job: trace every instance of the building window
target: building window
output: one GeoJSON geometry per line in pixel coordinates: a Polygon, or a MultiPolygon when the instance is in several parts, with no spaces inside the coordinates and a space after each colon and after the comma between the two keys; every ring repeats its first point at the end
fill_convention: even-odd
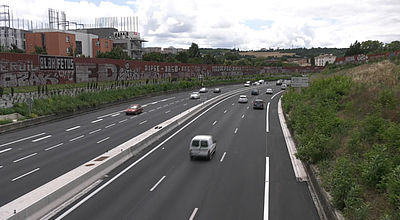
{"type": "Polygon", "coordinates": [[[70,37],[68,36],[66,36],[66,42],[70,42],[70,37]]]}
{"type": "Polygon", "coordinates": [[[105,41],[105,47],[108,48],[108,41],[105,41]]]}
{"type": "Polygon", "coordinates": [[[69,46],[67,49],[66,47],[66,53],[69,54],[70,50],[69,46]]]}
{"type": "Polygon", "coordinates": [[[99,47],[100,45],[100,41],[96,41],[96,46],[99,47]]]}

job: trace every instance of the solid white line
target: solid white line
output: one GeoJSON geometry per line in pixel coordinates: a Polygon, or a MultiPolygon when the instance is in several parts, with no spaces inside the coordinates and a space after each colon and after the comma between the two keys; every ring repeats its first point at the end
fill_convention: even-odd
{"type": "Polygon", "coordinates": [[[163,107],[158,107],[157,110],[162,108],[163,107]]]}
{"type": "Polygon", "coordinates": [[[138,124],[141,125],[147,122],[148,121],[142,121],[142,122],[138,124]]]}
{"type": "Polygon", "coordinates": [[[106,137],[108,138],[105,138],[97,142],[97,144],[101,143],[109,139],[111,137],[106,137]]]}
{"type": "Polygon", "coordinates": [[[238,128],[236,128],[234,132],[236,134],[238,130],[238,128]]]}
{"type": "Polygon", "coordinates": [[[189,219],[189,220],[193,220],[198,210],[198,208],[195,208],[192,213],[189,219]]]}
{"type": "Polygon", "coordinates": [[[53,149],[62,145],[63,145],[63,143],[59,143],[61,144],[58,144],[54,146],[47,148],[44,150],[47,151],[53,149]]]}
{"type": "Polygon", "coordinates": [[[69,131],[77,129],[81,127],[82,126],[77,126],[64,130],[68,132],[69,131]]]}
{"type": "Polygon", "coordinates": [[[244,115],[242,115],[242,118],[244,118],[244,115]]]}
{"type": "Polygon", "coordinates": [[[97,117],[98,119],[106,117],[117,114],[118,113],[125,111],[126,110],[122,110],[117,112],[107,114],[102,116],[97,117]]]}
{"type": "Polygon", "coordinates": [[[271,97],[271,100],[276,96],[281,93],[285,91],[283,90],[275,94],[271,97]]]}
{"type": "Polygon", "coordinates": [[[145,104],[141,106],[143,107],[146,107],[150,104],[152,104],[150,103],[149,104],[145,104]]]}
{"type": "Polygon", "coordinates": [[[94,123],[104,120],[102,119],[97,119],[99,120],[95,120],[90,123],[94,123]]]}
{"type": "Polygon", "coordinates": [[[32,140],[32,142],[35,142],[45,139],[49,138],[53,135],[47,135],[47,136],[39,138],[39,139],[32,140]]]}
{"type": "Polygon", "coordinates": [[[265,173],[266,171],[265,178],[265,185],[264,202],[264,220],[268,220],[269,216],[268,211],[269,213],[269,157],[266,157],[266,168],[265,173]]]}
{"type": "Polygon", "coordinates": [[[171,111],[169,110],[164,113],[167,114],[171,111]]]}
{"type": "Polygon", "coordinates": [[[12,148],[8,148],[3,150],[2,151],[1,149],[0,154],[8,151],[12,150],[12,148]]]}
{"type": "Polygon", "coordinates": [[[29,139],[39,136],[46,134],[47,133],[39,133],[41,134],[37,134],[29,137],[24,138],[14,141],[0,145],[0,147],[6,146],[12,144],[16,143],[29,139]]]}
{"type": "Polygon", "coordinates": [[[224,115],[227,111],[226,109],[224,112],[224,115]]]}
{"type": "Polygon", "coordinates": [[[121,114],[119,113],[115,114],[110,116],[113,117],[115,117],[121,114]]]}
{"type": "Polygon", "coordinates": [[[216,121],[214,121],[213,124],[213,126],[218,122],[216,121]]]}
{"type": "Polygon", "coordinates": [[[91,134],[101,131],[103,129],[99,129],[95,130],[88,133],[91,134]]]}
{"type": "Polygon", "coordinates": [[[221,159],[220,158],[220,162],[223,162],[224,158],[226,154],[226,153],[225,151],[221,159]]]}
{"type": "Polygon", "coordinates": [[[106,128],[107,128],[111,127],[115,125],[115,123],[111,124],[105,127],[106,128]]]}
{"type": "Polygon", "coordinates": [[[167,176],[163,176],[150,190],[150,192],[154,191],[154,190],[166,177],[167,176]]]}
{"type": "Polygon", "coordinates": [[[73,211],[85,202],[102,190],[133,167],[139,163],[159,148],[164,144],[175,136],[180,132],[191,124],[203,115],[221,103],[227,100],[222,100],[220,101],[204,111],[182,127],[177,131],[171,135],[169,136],[163,141],[144,155],[127,167],[104,184],[102,185],[94,191],[81,200],[69,209],[60,215],[56,220],[59,220],[63,218],[73,211]]]}
{"type": "Polygon", "coordinates": [[[20,176],[15,178],[11,180],[12,182],[24,177],[33,173],[39,170],[41,168],[37,168],[33,170],[20,176]]]}
{"type": "Polygon", "coordinates": [[[82,135],[80,136],[79,136],[68,141],[70,141],[71,142],[84,137],[86,135],[82,135]]]}
{"type": "Polygon", "coordinates": [[[37,153],[32,153],[34,154],[31,154],[27,156],[21,158],[13,161],[15,163],[16,163],[23,160],[31,157],[37,155],[37,153]]]}
{"type": "Polygon", "coordinates": [[[266,131],[268,134],[269,130],[269,113],[270,103],[269,101],[267,105],[266,118],[266,131]]]}
{"type": "Polygon", "coordinates": [[[126,119],[119,121],[119,123],[122,123],[128,120],[129,119],[126,119]]]}

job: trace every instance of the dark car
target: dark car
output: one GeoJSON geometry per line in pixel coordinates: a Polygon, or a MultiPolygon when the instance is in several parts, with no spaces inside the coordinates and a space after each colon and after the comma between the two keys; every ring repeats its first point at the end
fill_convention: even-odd
{"type": "Polygon", "coordinates": [[[253,109],[264,109],[264,101],[260,99],[256,99],[253,103],[253,109]]]}
{"type": "Polygon", "coordinates": [[[133,114],[139,114],[143,112],[143,109],[141,105],[139,104],[134,104],[132,105],[125,111],[126,115],[133,114]]]}
{"type": "Polygon", "coordinates": [[[255,89],[251,91],[251,95],[259,95],[259,90],[257,89],[255,89]]]}
{"type": "Polygon", "coordinates": [[[220,93],[221,91],[221,89],[219,88],[215,88],[213,92],[214,93],[220,93]]]}

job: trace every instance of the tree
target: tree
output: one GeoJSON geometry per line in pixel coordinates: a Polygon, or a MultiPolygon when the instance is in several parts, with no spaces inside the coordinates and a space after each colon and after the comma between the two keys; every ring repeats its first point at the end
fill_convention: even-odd
{"type": "Polygon", "coordinates": [[[217,62],[214,56],[212,56],[209,54],[208,54],[204,56],[203,59],[203,64],[216,64],[217,62]]]}
{"type": "Polygon", "coordinates": [[[313,57],[311,57],[310,62],[311,66],[315,66],[315,58],[313,57]]]}
{"type": "Polygon", "coordinates": [[[145,61],[162,62],[164,62],[164,57],[161,53],[157,52],[152,52],[150,53],[144,54],[142,58],[145,61]]]}
{"type": "Polygon", "coordinates": [[[399,51],[400,49],[400,41],[392,41],[392,42],[385,45],[385,50],[388,51],[393,52],[395,51],[399,51]]]}
{"type": "Polygon", "coordinates": [[[176,56],[175,58],[180,62],[183,63],[188,63],[188,58],[189,60],[188,54],[185,52],[179,52],[176,56]]]}
{"type": "Polygon", "coordinates": [[[192,58],[201,57],[200,51],[198,45],[196,43],[192,43],[189,49],[188,50],[188,54],[189,58],[192,58]]]}
{"type": "Polygon", "coordinates": [[[363,50],[361,48],[361,43],[356,40],[355,43],[350,45],[350,47],[346,50],[345,55],[346,56],[352,56],[360,54],[363,54],[363,50]]]}
{"type": "Polygon", "coordinates": [[[383,47],[384,45],[383,43],[376,40],[375,41],[369,40],[361,43],[361,50],[365,53],[367,54],[372,53],[378,53],[383,51],[383,47]]]}
{"type": "Polygon", "coordinates": [[[123,49],[121,47],[117,46],[118,47],[113,47],[111,51],[109,52],[101,53],[101,52],[95,57],[100,58],[105,58],[116,59],[120,59],[131,60],[131,59],[127,53],[128,52],[123,51],[123,49]]]}
{"type": "Polygon", "coordinates": [[[47,52],[45,48],[40,47],[36,45],[34,47],[35,52],[34,50],[34,54],[40,54],[47,55],[47,52]]]}

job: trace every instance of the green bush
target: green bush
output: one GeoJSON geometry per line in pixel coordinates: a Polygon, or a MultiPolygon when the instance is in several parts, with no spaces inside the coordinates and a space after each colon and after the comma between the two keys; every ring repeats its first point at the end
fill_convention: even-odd
{"type": "Polygon", "coordinates": [[[386,184],[387,192],[389,197],[389,201],[398,216],[400,212],[400,165],[399,165],[387,176],[386,180],[386,184]]]}
{"type": "Polygon", "coordinates": [[[365,154],[363,162],[361,164],[361,176],[364,182],[369,186],[378,188],[385,187],[382,183],[383,177],[387,175],[390,171],[392,167],[392,163],[390,159],[390,155],[389,155],[385,146],[383,145],[374,145],[373,149],[365,154]]]}
{"type": "Polygon", "coordinates": [[[336,166],[333,171],[331,177],[331,191],[333,199],[333,203],[338,209],[343,210],[346,206],[345,200],[346,200],[349,193],[355,187],[355,177],[352,173],[355,171],[355,167],[348,157],[341,157],[337,159],[336,166]]]}
{"type": "Polygon", "coordinates": [[[10,119],[5,119],[7,120],[0,120],[0,125],[8,124],[14,122],[10,119]]]}
{"type": "Polygon", "coordinates": [[[352,186],[347,195],[344,201],[345,206],[344,211],[346,218],[350,219],[354,219],[361,220],[367,219],[369,212],[369,204],[366,204],[362,198],[361,197],[362,193],[362,189],[360,185],[356,184],[356,185],[352,186]]]}

